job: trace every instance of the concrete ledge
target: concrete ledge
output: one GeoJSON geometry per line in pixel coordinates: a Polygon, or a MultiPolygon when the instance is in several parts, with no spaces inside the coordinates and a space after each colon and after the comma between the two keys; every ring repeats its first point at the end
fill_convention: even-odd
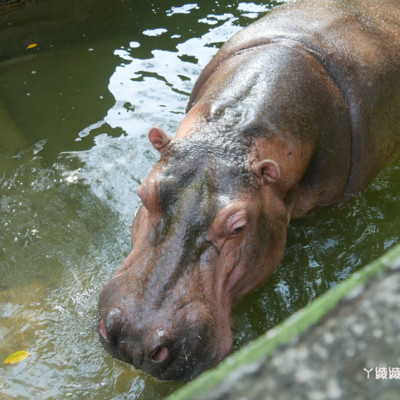
{"type": "Polygon", "coordinates": [[[400,244],[377,260],[368,265],[291,317],[235,354],[229,357],[215,369],[205,373],[173,394],[170,399],[316,399],[399,399],[400,385],[400,244]]]}

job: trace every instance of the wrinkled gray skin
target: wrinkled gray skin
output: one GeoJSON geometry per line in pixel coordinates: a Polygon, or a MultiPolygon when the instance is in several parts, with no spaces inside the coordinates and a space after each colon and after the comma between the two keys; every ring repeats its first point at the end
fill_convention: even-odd
{"type": "Polygon", "coordinates": [[[100,294],[99,303],[99,330],[102,343],[112,355],[162,379],[173,380],[188,380],[221,361],[230,351],[233,338],[232,307],[247,293],[262,284],[278,266],[284,250],[288,222],[310,211],[348,198],[365,188],[378,172],[399,156],[400,122],[400,4],[398,0],[310,0],[286,4],[240,32],[227,42],[199,77],[189,101],[188,112],[173,140],[157,127],[149,132],[149,140],[160,152],[160,160],[138,190],[142,203],[134,220],[132,231],[133,250],[100,294]]]}

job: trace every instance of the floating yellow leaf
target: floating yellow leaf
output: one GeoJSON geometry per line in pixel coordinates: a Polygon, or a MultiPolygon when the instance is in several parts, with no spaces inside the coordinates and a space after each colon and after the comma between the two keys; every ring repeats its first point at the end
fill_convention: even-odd
{"type": "Polygon", "coordinates": [[[20,351],[18,351],[8,356],[4,361],[4,363],[17,363],[30,356],[30,353],[24,350],[20,351]]]}
{"type": "Polygon", "coordinates": [[[32,43],[30,44],[25,48],[28,49],[29,49],[37,47],[39,45],[36,43],[32,43]]]}

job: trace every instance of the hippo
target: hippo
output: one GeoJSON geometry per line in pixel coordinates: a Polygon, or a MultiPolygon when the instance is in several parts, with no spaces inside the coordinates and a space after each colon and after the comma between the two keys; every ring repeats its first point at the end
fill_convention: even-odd
{"type": "Polygon", "coordinates": [[[132,225],[132,251],[100,293],[98,308],[99,339],[111,355],[162,380],[189,380],[220,362],[230,353],[233,340],[232,308],[243,296],[263,284],[279,265],[284,251],[289,221],[310,212],[350,199],[367,187],[377,174],[400,156],[400,4],[398,0],[299,0],[286,3],[239,32],[224,45],[199,76],[189,99],[186,115],[173,138],[157,126],[150,129],[148,136],[153,147],[159,151],[160,159],[137,190],[141,203],[132,225]]]}

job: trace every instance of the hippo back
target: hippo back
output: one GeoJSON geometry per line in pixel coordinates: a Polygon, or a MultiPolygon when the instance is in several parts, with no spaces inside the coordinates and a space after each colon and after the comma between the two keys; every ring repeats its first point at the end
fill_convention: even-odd
{"type": "Polygon", "coordinates": [[[396,0],[384,0],[378,2],[374,0],[301,0],[285,4],[237,34],[225,44],[199,77],[188,103],[188,111],[199,100],[210,77],[224,62],[246,50],[278,42],[287,41],[308,51],[323,67],[341,92],[348,109],[351,128],[351,158],[347,184],[340,198],[344,199],[364,189],[378,173],[400,155],[400,2],[396,0]]]}

